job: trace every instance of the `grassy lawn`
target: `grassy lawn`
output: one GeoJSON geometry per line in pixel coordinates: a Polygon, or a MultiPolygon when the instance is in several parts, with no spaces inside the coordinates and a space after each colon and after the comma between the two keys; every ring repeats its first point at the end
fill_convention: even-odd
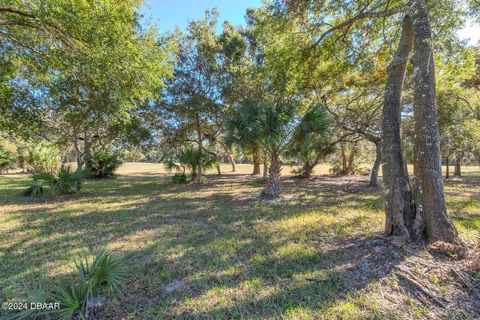
{"type": "MultiPolygon", "coordinates": [[[[368,177],[332,177],[320,174],[306,181],[289,176],[290,168],[284,168],[284,195],[275,201],[260,201],[258,195],[263,187],[260,178],[249,175],[252,168],[248,165],[238,165],[238,172],[232,174],[228,165],[223,166],[224,175],[218,176],[212,171],[206,183],[200,186],[173,184],[161,165],[132,163],[121,167],[118,179],[88,181],[82,193],[67,197],[43,198],[25,198],[20,194],[29,181],[28,175],[0,175],[0,301],[6,300],[22,283],[31,284],[33,279],[45,275],[49,283],[63,281],[72,271],[73,261],[100,248],[138,253],[131,267],[131,277],[124,295],[101,310],[100,319],[171,319],[175,318],[226,319],[367,319],[375,318],[398,319],[431,318],[436,315],[461,319],[480,317],[479,305],[463,303],[472,298],[464,287],[463,293],[456,285],[447,283],[433,261],[446,265],[450,263],[434,257],[424,249],[389,244],[381,237],[384,221],[382,189],[367,187],[368,177]],[[417,267],[439,294],[448,297],[448,308],[441,310],[434,306],[428,307],[415,297],[395,274],[395,267],[402,266],[417,267]],[[429,269],[421,264],[430,261],[429,269]]],[[[446,184],[448,208],[464,240],[471,245],[480,237],[480,172],[470,171],[463,177],[449,180],[446,184]]],[[[321,165],[316,172],[326,174],[329,168],[321,165]]]]}

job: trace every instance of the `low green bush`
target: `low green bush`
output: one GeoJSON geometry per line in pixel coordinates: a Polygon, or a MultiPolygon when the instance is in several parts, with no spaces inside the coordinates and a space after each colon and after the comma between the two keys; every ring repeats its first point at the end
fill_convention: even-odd
{"type": "Polygon", "coordinates": [[[122,163],[122,162],[118,153],[99,152],[92,155],[92,158],[88,162],[88,168],[90,172],[90,178],[112,178],[115,172],[122,163]]]}
{"type": "Polygon", "coordinates": [[[8,151],[0,147],[0,173],[14,168],[15,164],[15,160],[12,154],[8,151]]]}
{"type": "Polygon", "coordinates": [[[187,183],[187,175],[184,173],[178,173],[173,176],[172,175],[172,179],[173,183],[179,183],[177,184],[187,183]]]}
{"type": "Polygon", "coordinates": [[[370,174],[371,173],[371,169],[369,167],[362,165],[353,164],[350,169],[346,172],[343,171],[343,167],[340,161],[336,162],[332,166],[329,170],[330,173],[335,176],[350,175],[361,175],[365,176],[370,174]]]}
{"type": "Polygon", "coordinates": [[[27,169],[35,173],[42,172],[48,172],[52,173],[57,172],[60,164],[60,154],[58,148],[54,145],[46,141],[42,141],[32,146],[26,147],[21,153],[23,158],[22,159],[27,169]]]}
{"type": "Polygon", "coordinates": [[[25,196],[36,195],[38,196],[48,194],[64,195],[73,193],[82,189],[83,182],[88,175],[88,171],[79,169],[74,171],[69,167],[62,166],[58,171],[54,172],[41,171],[33,174],[33,182],[23,193],[25,196]]]}

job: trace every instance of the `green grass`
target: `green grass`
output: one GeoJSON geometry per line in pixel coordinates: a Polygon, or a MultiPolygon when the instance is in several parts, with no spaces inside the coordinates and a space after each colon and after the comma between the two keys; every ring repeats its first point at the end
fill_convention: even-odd
{"type": "MultiPolygon", "coordinates": [[[[257,199],[263,185],[249,175],[250,167],[240,166],[240,173],[228,173],[222,176],[211,175],[203,186],[171,184],[170,175],[156,169],[152,171],[152,165],[132,164],[120,170],[122,176],[113,180],[88,181],[82,193],[71,196],[36,198],[26,198],[20,195],[29,180],[25,175],[0,175],[0,301],[8,299],[23,284],[44,273],[52,284],[64,280],[72,271],[72,261],[101,247],[120,252],[134,252],[139,255],[131,267],[131,276],[125,295],[102,310],[101,319],[170,319],[175,318],[244,319],[369,319],[376,316],[389,319],[403,318],[401,314],[378,296],[380,283],[373,275],[357,273],[365,262],[355,245],[380,235],[384,224],[382,189],[366,187],[367,178],[334,178],[323,176],[308,180],[285,178],[283,199],[265,202],[257,199]],[[185,285],[178,290],[168,294],[164,289],[164,285],[180,279],[185,285]]],[[[446,186],[448,207],[463,238],[468,241],[478,240],[480,225],[480,174],[470,172],[466,178],[448,180],[446,186]]],[[[424,308],[412,304],[407,314],[418,319],[429,313],[424,308]]]]}

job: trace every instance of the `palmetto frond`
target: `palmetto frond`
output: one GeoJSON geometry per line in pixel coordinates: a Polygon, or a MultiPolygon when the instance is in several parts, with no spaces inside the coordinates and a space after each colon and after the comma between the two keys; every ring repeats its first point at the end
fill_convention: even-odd
{"type": "Polygon", "coordinates": [[[200,153],[196,147],[190,145],[180,150],[175,154],[166,159],[164,165],[167,170],[175,170],[180,173],[185,168],[189,170],[194,174],[196,173],[198,165],[201,163],[203,168],[208,170],[216,166],[219,162],[215,155],[211,152],[207,152],[205,151],[200,153]]]}
{"type": "Polygon", "coordinates": [[[292,154],[302,154],[306,152],[311,152],[316,153],[327,148],[330,138],[330,131],[331,121],[329,116],[324,107],[316,105],[308,109],[296,127],[292,135],[291,144],[288,152],[292,154]]]}
{"type": "Polygon", "coordinates": [[[34,183],[29,188],[24,191],[24,195],[42,195],[46,193],[59,194],[63,195],[75,192],[75,188],[78,183],[82,183],[88,175],[88,171],[86,170],[78,169],[74,171],[69,166],[63,166],[56,172],[41,171],[34,174],[33,177],[34,183]]]}

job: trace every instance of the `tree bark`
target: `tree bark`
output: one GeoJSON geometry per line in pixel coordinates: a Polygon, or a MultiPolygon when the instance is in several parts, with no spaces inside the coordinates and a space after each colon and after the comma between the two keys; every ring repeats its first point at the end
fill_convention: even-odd
{"type": "MultiPolygon", "coordinates": [[[[436,89],[431,27],[428,12],[424,0],[414,0],[412,4],[412,10],[414,41],[414,52],[412,60],[414,71],[414,91],[415,143],[414,154],[415,198],[417,214],[417,221],[424,220],[426,234],[429,242],[441,241],[459,244],[458,233],[447,214],[441,168],[439,130],[436,105],[436,89]]],[[[417,223],[416,227],[420,227],[417,223]]]]}
{"type": "Polygon", "coordinates": [[[382,168],[383,172],[383,178],[385,189],[385,203],[386,217],[385,234],[388,236],[397,236],[409,239],[415,235],[414,227],[415,215],[415,209],[406,169],[406,165],[402,150],[401,135],[400,125],[401,121],[402,91],[409,56],[413,46],[413,39],[412,20],[408,15],[403,19],[402,33],[398,47],[394,57],[387,69],[388,77],[385,94],[382,118],[382,135],[383,139],[381,155],[383,162],[382,168]]]}
{"type": "Polygon", "coordinates": [[[86,170],[91,170],[92,168],[92,153],[91,148],[92,142],[90,142],[87,135],[85,135],[84,142],[84,147],[83,160],[85,167],[86,170]]]}
{"type": "Polygon", "coordinates": [[[195,179],[197,183],[201,183],[202,182],[203,170],[203,166],[201,156],[202,158],[203,148],[203,141],[202,132],[199,115],[200,114],[196,113],[196,124],[197,138],[198,148],[199,158],[198,167],[195,179]]]}
{"type": "Polygon", "coordinates": [[[381,152],[382,146],[381,148],[381,143],[380,141],[375,144],[376,152],[376,156],[374,164],[372,168],[370,178],[369,185],[372,186],[378,186],[378,174],[381,163],[381,152]]]}
{"type": "Polygon", "coordinates": [[[281,191],[281,179],[280,181],[281,173],[281,168],[278,153],[274,152],[271,156],[270,161],[270,166],[268,172],[268,176],[266,181],[264,190],[262,194],[268,198],[273,198],[279,195],[281,191]]]}
{"type": "Polygon", "coordinates": [[[217,164],[216,167],[218,176],[219,175],[223,174],[221,173],[221,169],[220,164],[217,164]]]}
{"type": "Polygon", "coordinates": [[[305,163],[301,170],[301,174],[300,176],[304,178],[308,178],[312,175],[314,167],[316,166],[316,163],[305,163]]]}
{"type": "Polygon", "coordinates": [[[258,146],[254,146],[252,154],[253,162],[254,169],[253,167],[253,175],[257,175],[260,174],[260,160],[258,146]]]}

